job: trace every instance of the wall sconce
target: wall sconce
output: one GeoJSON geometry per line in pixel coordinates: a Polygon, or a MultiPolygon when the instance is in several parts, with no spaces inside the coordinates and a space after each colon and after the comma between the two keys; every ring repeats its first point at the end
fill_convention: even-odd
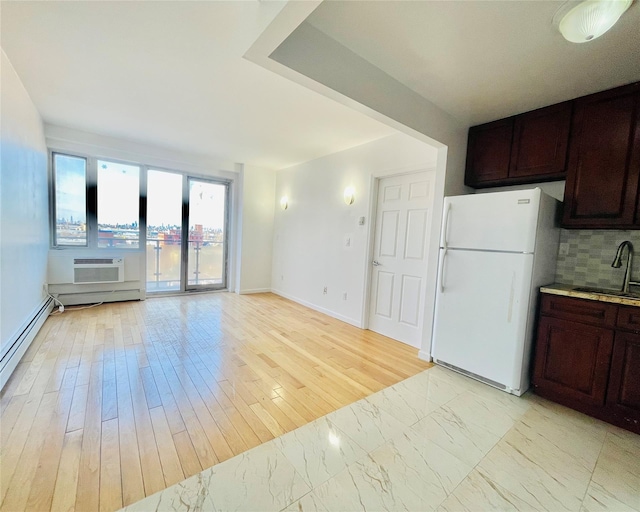
{"type": "Polygon", "coordinates": [[[346,187],[344,191],[344,200],[347,205],[350,205],[354,203],[355,197],[355,193],[353,187],[346,187]]]}
{"type": "Polygon", "coordinates": [[[286,210],[288,207],[288,200],[287,196],[282,196],[282,198],[280,200],[280,206],[282,210],[286,210]]]}

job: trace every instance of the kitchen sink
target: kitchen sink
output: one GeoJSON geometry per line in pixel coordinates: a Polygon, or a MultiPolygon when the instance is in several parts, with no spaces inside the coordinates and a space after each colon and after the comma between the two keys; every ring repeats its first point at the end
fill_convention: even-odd
{"type": "Polygon", "coordinates": [[[640,293],[623,292],[618,290],[603,289],[599,288],[591,287],[577,287],[572,290],[579,292],[583,292],[619,297],[624,297],[629,298],[640,299],[640,293]]]}

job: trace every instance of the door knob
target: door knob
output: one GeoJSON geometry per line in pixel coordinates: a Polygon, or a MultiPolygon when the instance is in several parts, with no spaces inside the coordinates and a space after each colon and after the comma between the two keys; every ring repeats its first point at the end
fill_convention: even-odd
{"type": "Polygon", "coordinates": [[[377,260],[373,260],[372,265],[375,266],[381,266],[381,265],[377,260]]]}

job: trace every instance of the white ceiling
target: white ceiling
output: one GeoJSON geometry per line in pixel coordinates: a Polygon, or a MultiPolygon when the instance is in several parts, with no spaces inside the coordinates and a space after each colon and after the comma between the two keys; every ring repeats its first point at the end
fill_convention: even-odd
{"type": "Polygon", "coordinates": [[[473,125],[640,80],[640,1],[636,0],[614,28],[600,38],[585,44],[573,44],[564,40],[553,23],[554,16],[565,1],[476,0],[472,1],[359,1],[355,2],[325,1],[305,20],[312,25],[467,125],[473,125]]]}
{"type": "Polygon", "coordinates": [[[238,1],[234,2],[61,2],[1,1],[1,44],[45,121],[52,124],[156,145],[172,149],[270,168],[281,168],[361,144],[395,132],[380,123],[264,69],[241,57],[281,10],[285,2],[238,1]]]}
{"type": "MultiPolygon", "coordinates": [[[[0,2],[1,44],[47,123],[232,161],[273,168],[282,168],[396,133],[390,128],[243,58],[254,42],[283,11],[284,1],[183,2],[179,1],[29,1],[0,2]]],[[[612,31],[592,43],[577,45],[564,41],[551,21],[563,2],[503,0],[445,1],[324,1],[306,21],[458,119],[465,126],[492,120],[640,79],[640,0],[636,1],[612,31]]]]}

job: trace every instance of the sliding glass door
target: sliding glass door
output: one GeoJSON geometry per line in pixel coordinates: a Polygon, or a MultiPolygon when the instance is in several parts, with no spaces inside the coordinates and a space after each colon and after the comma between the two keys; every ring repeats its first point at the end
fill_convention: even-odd
{"type": "Polygon", "coordinates": [[[147,231],[146,250],[147,272],[147,293],[160,293],[223,289],[227,288],[227,259],[228,183],[185,176],[181,174],[150,169],[147,174],[147,231]]]}
{"type": "Polygon", "coordinates": [[[187,289],[198,289],[207,288],[220,289],[226,287],[227,246],[226,242],[227,206],[228,185],[224,183],[188,178],[188,224],[189,228],[187,262],[187,289]]]}

